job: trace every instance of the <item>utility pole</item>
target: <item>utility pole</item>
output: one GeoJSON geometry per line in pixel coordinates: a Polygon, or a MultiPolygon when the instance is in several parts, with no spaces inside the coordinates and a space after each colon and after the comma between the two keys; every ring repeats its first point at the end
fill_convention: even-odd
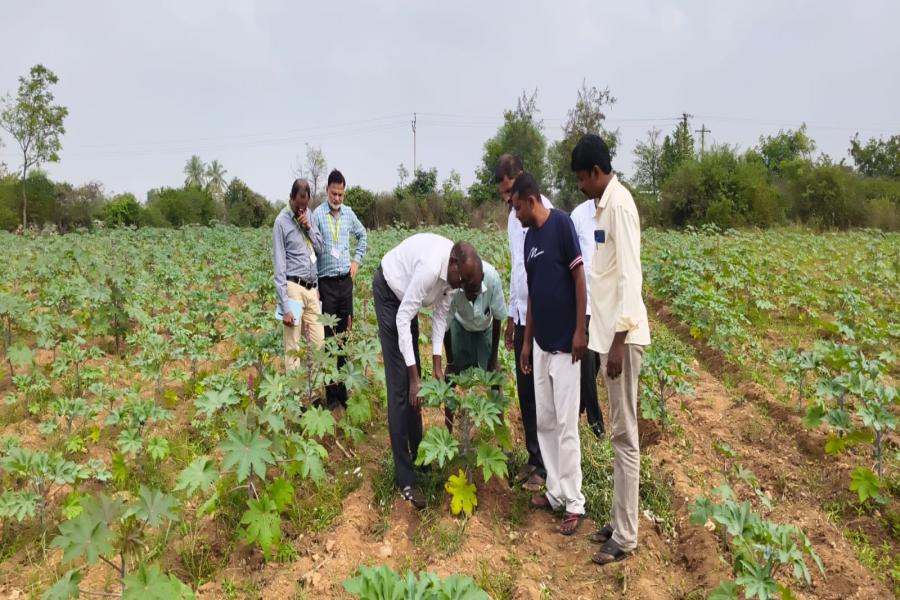
{"type": "Polygon", "coordinates": [[[701,134],[701,153],[700,158],[703,159],[705,148],[705,134],[712,132],[704,126],[706,125],[704,123],[700,129],[694,131],[701,134]]]}
{"type": "Polygon", "coordinates": [[[413,135],[414,149],[413,174],[414,177],[415,175],[417,161],[416,152],[416,125],[417,117],[414,111],[414,117],[411,123],[413,135]]]}

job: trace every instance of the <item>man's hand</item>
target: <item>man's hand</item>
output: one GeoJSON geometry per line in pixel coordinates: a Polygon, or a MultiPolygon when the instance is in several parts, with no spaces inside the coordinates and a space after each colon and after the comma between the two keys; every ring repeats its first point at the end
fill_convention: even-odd
{"type": "Polygon", "coordinates": [[[583,328],[576,327],[576,330],[573,336],[572,345],[572,362],[574,363],[582,359],[585,353],[587,345],[587,337],[583,328]]]}
{"type": "Polygon", "coordinates": [[[617,332],[615,336],[607,358],[607,376],[611,379],[615,379],[622,373],[624,358],[625,336],[626,332],[617,332]]]}
{"type": "Polygon", "coordinates": [[[441,381],[445,380],[445,374],[443,369],[440,364],[435,364],[433,367],[433,374],[434,378],[441,381]]]}
{"type": "Polygon", "coordinates": [[[418,395],[420,387],[420,380],[416,366],[414,365],[408,368],[409,400],[410,405],[416,410],[420,412],[422,400],[418,395]]]}
{"type": "Polygon", "coordinates": [[[351,278],[355,278],[359,268],[359,265],[357,261],[352,261],[350,267],[350,274],[351,278]]]}
{"type": "Polygon", "coordinates": [[[284,325],[291,327],[295,326],[294,318],[291,311],[287,311],[283,314],[283,318],[282,320],[284,325]]]}
{"type": "Polygon", "coordinates": [[[532,349],[532,345],[530,341],[526,340],[523,344],[522,350],[520,356],[520,369],[526,375],[532,373],[531,357],[532,349]]]}
{"type": "Polygon", "coordinates": [[[514,344],[514,331],[515,325],[514,321],[511,317],[507,319],[507,324],[504,336],[504,341],[506,349],[509,351],[513,350],[514,344]]]}
{"type": "Polygon", "coordinates": [[[309,231],[311,227],[311,224],[307,213],[305,211],[299,215],[298,220],[301,226],[307,231],[309,231]]]}

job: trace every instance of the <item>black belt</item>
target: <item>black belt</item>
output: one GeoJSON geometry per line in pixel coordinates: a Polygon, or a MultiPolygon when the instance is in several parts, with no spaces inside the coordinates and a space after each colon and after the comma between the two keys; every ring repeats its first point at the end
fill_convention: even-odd
{"type": "Polygon", "coordinates": [[[303,280],[296,276],[286,276],[286,280],[297,284],[307,289],[313,289],[317,287],[317,282],[308,282],[303,280]]]}
{"type": "Polygon", "coordinates": [[[321,280],[336,281],[345,279],[350,277],[350,273],[348,271],[346,274],[335,276],[320,277],[321,280]]]}

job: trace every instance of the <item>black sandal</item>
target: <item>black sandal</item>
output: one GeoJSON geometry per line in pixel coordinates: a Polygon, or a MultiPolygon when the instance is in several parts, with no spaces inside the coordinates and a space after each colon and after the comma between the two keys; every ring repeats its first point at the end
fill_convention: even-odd
{"type": "Polygon", "coordinates": [[[417,487],[407,486],[400,491],[400,495],[404,500],[408,501],[418,510],[423,510],[426,506],[426,500],[423,493],[417,487]]]}
{"type": "Polygon", "coordinates": [[[598,544],[603,544],[612,538],[614,531],[610,524],[606,524],[601,528],[596,531],[589,536],[589,540],[593,543],[598,544]]]}
{"type": "Polygon", "coordinates": [[[630,556],[631,552],[627,552],[623,550],[614,542],[610,539],[605,542],[601,547],[600,550],[591,557],[592,562],[598,565],[603,566],[614,562],[618,562],[630,556]]]}

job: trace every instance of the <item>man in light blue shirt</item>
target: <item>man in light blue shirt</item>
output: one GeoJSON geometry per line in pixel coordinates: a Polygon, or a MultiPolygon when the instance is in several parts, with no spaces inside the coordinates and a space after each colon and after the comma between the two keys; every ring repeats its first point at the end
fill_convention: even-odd
{"type": "MultiPolygon", "coordinates": [[[[367,231],[350,207],[344,204],[345,178],[336,168],[328,175],[326,200],[314,211],[315,221],[323,240],[323,250],[317,263],[322,312],[337,317],[337,327],[325,327],[325,338],[348,331],[352,327],[353,305],[353,281],[367,248],[367,231]],[[356,248],[352,262],[350,256],[350,236],[356,239],[356,248]]],[[[327,403],[330,410],[347,404],[347,390],[343,383],[337,382],[326,386],[327,403]]],[[[342,353],[338,359],[338,369],[347,361],[342,353]]]]}

